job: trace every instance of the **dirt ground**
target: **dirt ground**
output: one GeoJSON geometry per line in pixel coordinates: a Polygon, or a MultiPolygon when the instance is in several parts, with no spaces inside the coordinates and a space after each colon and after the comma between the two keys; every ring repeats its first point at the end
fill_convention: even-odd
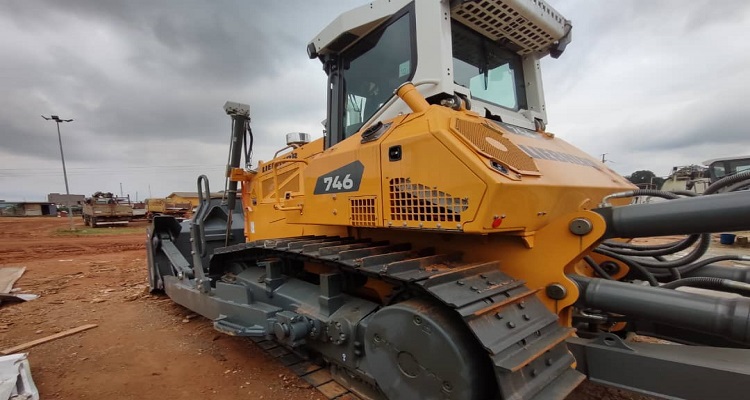
{"type": "MultiPolygon", "coordinates": [[[[59,234],[68,226],[67,218],[0,218],[0,266],[24,266],[28,269],[15,286],[26,292],[40,295],[39,299],[19,304],[3,304],[0,309],[0,348],[6,348],[85,324],[98,324],[97,328],[28,349],[33,378],[43,399],[189,399],[200,398],[223,399],[325,399],[319,393],[264,353],[251,340],[227,336],[214,331],[208,320],[188,317],[193,313],[172,303],[168,298],[149,295],[147,290],[145,240],[146,222],[135,223],[136,228],[99,228],[96,235],[72,236],[59,234]]],[[[86,228],[77,219],[77,229],[86,228]]]]}
{"type": "MultiPolygon", "coordinates": [[[[192,399],[197,397],[215,399],[321,399],[325,398],[246,338],[231,337],[215,332],[208,321],[173,303],[167,298],[148,294],[146,272],[145,236],[146,222],[137,222],[126,228],[98,228],[94,234],[71,235],[64,232],[68,223],[66,218],[0,218],[0,266],[25,266],[27,271],[14,287],[41,296],[31,302],[0,305],[0,350],[85,324],[98,324],[97,328],[33,347],[28,352],[33,376],[43,399],[192,399]]],[[[568,400],[619,399],[646,399],[632,393],[586,383],[569,396],[568,400]]],[[[87,229],[76,219],[77,230],[87,229]]]]}

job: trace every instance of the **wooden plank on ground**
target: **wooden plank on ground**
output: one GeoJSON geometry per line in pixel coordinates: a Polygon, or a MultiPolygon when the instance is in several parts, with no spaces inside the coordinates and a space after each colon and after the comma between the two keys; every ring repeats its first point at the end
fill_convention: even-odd
{"type": "Polygon", "coordinates": [[[296,375],[301,376],[314,372],[323,368],[308,361],[304,361],[293,365],[289,367],[296,375]]]}
{"type": "Polygon", "coordinates": [[[361,400],[361,398],[351,393],[347,393],[335,400],[361,400]]]}
{"type": "Polygon", "coordinates": [[[272,357],[277,358],[290,354],[290,352],[283,347],[279,346],[280,347],[273,348],[269,350],[268,351],[268,355],[269,353],[272,357]]]}
{"type": "Polygon", "coordinates": [[[13,347],[0,351],[0,354],[6,355],[14,353],[30,348],[34,346],[71,335],[87,330],[94,328],[98,326],[97,324],[88,324],[64,331],[42,338],[32,341],[13,347]]]}
{"type": "Polygon", "coordinates": [[[317,387],[321,385],[332,381],[332,377],[329,371],[324,369],[322,369],[304,376],[302,378],[313,386],[317,387]]]}
{"type": "Polygon", "coordinates": [[[316,388],[325,396],[329,399],[333,399],[348,392],[348,390],[339,384],[334,381],[332,381],[319,386],[316,388]]]}
{"type": "Polygon", "coordinates": [[[287,366],[287,367],[300,362],[302,361],[302,358],[296,355],[297,354],[290,353],[279,358],[283,365],[287,366]]]}
{"type": "Polygon", "coordinates": [[[262,342],[258,342],[257,345],[262,348],[262,349],[267,351],[278,346],[275,342],[271,341],[264,341],[262,342]]]}

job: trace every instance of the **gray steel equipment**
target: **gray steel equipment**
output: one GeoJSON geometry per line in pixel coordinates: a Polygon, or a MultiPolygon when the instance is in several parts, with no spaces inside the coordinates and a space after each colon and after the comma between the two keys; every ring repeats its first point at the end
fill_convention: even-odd
{"type": "Polygon", "coordinates": [[[730,346],[750,348],[750,299],[745,297],[725,298],[677,291],[669,289],[636,285],[615,281],[571,275],[572,279],[578,284],[581,291],[578,302],[578,307],[604,310],[625,315],[637,320],[653,321],[657,324],[690,330],[702,334],[694,336],[692,342],[711,344],[716,341],[716,337],[722,339],[730,346]]]}
{"type": "MultiPolygon", "coordinates": [[[[582,208],[617,190],[617,197],[632,196],[629,182],[544,130],[547,122],[539,62],[546,55],[559,56],[571,37],[571,24],[542,0],[429,1],[379,0],[342,14],[308,44],[308,55],[321,61],[328,76],[326,138],[312,142],[303,134],[287,135],[287,146],[254,171],[249,162],[253,144],[247,105],[227,102],[225,109],[233,124],[224,200],[211,200],[207,177],[198,177],[199,207],[192,220],[181,223],[169,217],[154,218],[147,245],[151,289],[212,320],[214,329],[230,335],[253,337],[325,366],[336,382],[363,399],[562,399],[587,376],[601,383],[671,398],[709,398],[721,388],[721,398],[744,399],[750,382],[750,300],[685,292],[681,287],[699,284],[748,294],[747,274],[733,272],[702,257],[711,242],[709,232],[750,229],[750,191],[681,199],[677,193],[653,193],[671,200],[658,204],[598,208],[595,214],[582,208]],[[689,234],[685,239],[662,245],[638,245],[609,238],[689,234]],[[623,341],[637,332],[689,345],[642,345],[623,341]],[[237,181],[243,181],[244,204],[236,201],[237,181]],[[494,104],[510,94],[514,104],[494,104]]],[[[706,193],[737,187],[734,180],[710,186],[706,193]]]]}
{"type": "MultiPolygon", "coordinates": [[[[155,217],[147,245],[151,290],[164,290],[174,301],[212,320],[216,330],[231,335],[271,339],[303,355],[325,358],[334,377],[362,398],[476,398],[527,399],[558,398],[580,382],[582,375],[568,368],[575,355],[579,371],[598,382],[647,393],[682,398],[704,398],[708,387],[726,382],[741,387],[750,382],[750,301],[747,297],[725,298],[575,275],[569,275],[579,286],[577,337],[567,339],[572,331],[557,324],[557,316],[549,312],[524,283],[502,273],[497,263],[464,264],[457,254],[437,254],[427,249],[415,251],[408,245],[343,237],[307,236],[243,243],[242,208],[231,194],[237,187],[229,186],[226,199],[210,199],[207,177],[200,176],[197,183],[201,201],[193,220],[179,223],[172,217],[155,217]],[[370,276],[402,286],[400,295],[410,299],[385,305],[357,295],[370,276]],[[646,334],[696,346],[645,345],[625,342],[619,337],[598,328],[627,321],[627,331],[646,334]],[[302,266],[309,264],[326,265],[336,272],[309,275],[302,266]],[[500,297],[503,312],[485,314],[476,304],[493,304],[500,297]],[[485,282],[503,282],[491,291],[472,290],[485,282]],[[686,385],[674,383],[681,375],[701,375],[686,385]],[[451,262],[452,271],[429,269],[429,265],[451,262]],[[486,368],[488,351],[494,368],[486,368]],[[528,322],[521,330],[514,321],[528,322]],[[623,365],[633,370],[623,374],[623,365]],[[655,373],[660,367],[670,371],[655,373]]],[[[723,227],[750,228],[750,191],[715,195],[651,204],[596,209],[608,221],[606,237],[696,233],[706,231],[723,231],[723,227]]],[[[747,269],[734,269],[710,264],[691,267],[684,276],[713,276],[729,279],[742,290],[748,279],[747,269]]],[[[247,114],[230,112],[234,125],[228,174],[240,164],[242,143],[248,120],[247,114]]],[[[727,399],[744,398],[744,389],[728,390],[721,395],[727,399]]],[[[585,235],[591,230],[573,220],[571,230],[585,235]]]]}
{"type": "Polygon", "coordinates": [[[741,192],[728,193],[671,200],[666,202],[638,204],[618,207],[607,207],[594,210],[603,216],[607,222],[607,230],[606,237],[613,238],[617,237],[630,238],[712,232],[724,232],[739,231],[747,228],[750,218],[747,207],[750,202],[750,190],[741,192]]]}

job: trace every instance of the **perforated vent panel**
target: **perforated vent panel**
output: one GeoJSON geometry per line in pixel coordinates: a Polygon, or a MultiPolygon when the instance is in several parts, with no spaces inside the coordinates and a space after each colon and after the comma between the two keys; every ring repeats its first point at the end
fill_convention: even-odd
{"type": "Polygon", "coordinates": [[[373,227],[377,225],[376,198],[374,197],[361,197],[357,198],[350,198],[351,208],[351,224],[354,226],[369,226],[373,227]]]}
{"type": "Polygon", "coordinates": [[[476,149],[501,163],[506,165],[520,173],[538,174],[539,170],[533,159],[500,133],[484,124],[462,120],[456,120],[455,130],[473,144],[476,149]]]}
{"type": "Polygon", "coordinates": [[[542,0],[483,0],[475,2],[458,2],[452,10],[452,17],[493,40],[507,39],[521,48],[518,53],[522,55],[545,49],[565,34],[565,19],[542,0]]]}
{"type": "Polygon", "coordinates": [[[409,178],[395,178],[390,180],[390,202],[391,220],[398,221],[454,222],[461,222],[460,213],[468,209],[468,199],[462,199],[454,197],[447,193],[419,184],[412,184],[409,178]]]}

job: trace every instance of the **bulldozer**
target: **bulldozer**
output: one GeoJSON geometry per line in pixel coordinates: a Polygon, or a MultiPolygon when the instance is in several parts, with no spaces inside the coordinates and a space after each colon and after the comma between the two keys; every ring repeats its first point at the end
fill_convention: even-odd
{"type": "Polygon", "coordinates": [[[750,268],[726,264],[749,260],[743,256],[704,257],[713,233],[750,229],[750,191],[715,193],[750,177],[745,171],[714,183],[702,194],[639,190],[607,166],[548,131],[540,65],[542,57],[559,58],[572,40],[572,23],[542,0],[378,0],[340,15],[308,43],[308,58],[320,61],[327,76],[327,116],[324,136],[312,141],[308,133],[292,133],[271,160],[251,164],[253,139],[249,105],[228,101],[223,108],[233,123],[223,199],[212,198],[207,177],[197,177],[200,205],[189,222],[157,215],[147,233],[149,287],[210,320],[217,331],[273,345],[325,368],[341,391],[330,394],[371,399],[563,399],[586,378],[598,383],[669,398],[706,399],[746,399],[750,375],[750,268]],[[638,244],[633,238],[679,235],[683,238],[656,244],[638,244]],[[669,201],[629,205],[629,199],[642,195],[659,196],[669,201]]]}

